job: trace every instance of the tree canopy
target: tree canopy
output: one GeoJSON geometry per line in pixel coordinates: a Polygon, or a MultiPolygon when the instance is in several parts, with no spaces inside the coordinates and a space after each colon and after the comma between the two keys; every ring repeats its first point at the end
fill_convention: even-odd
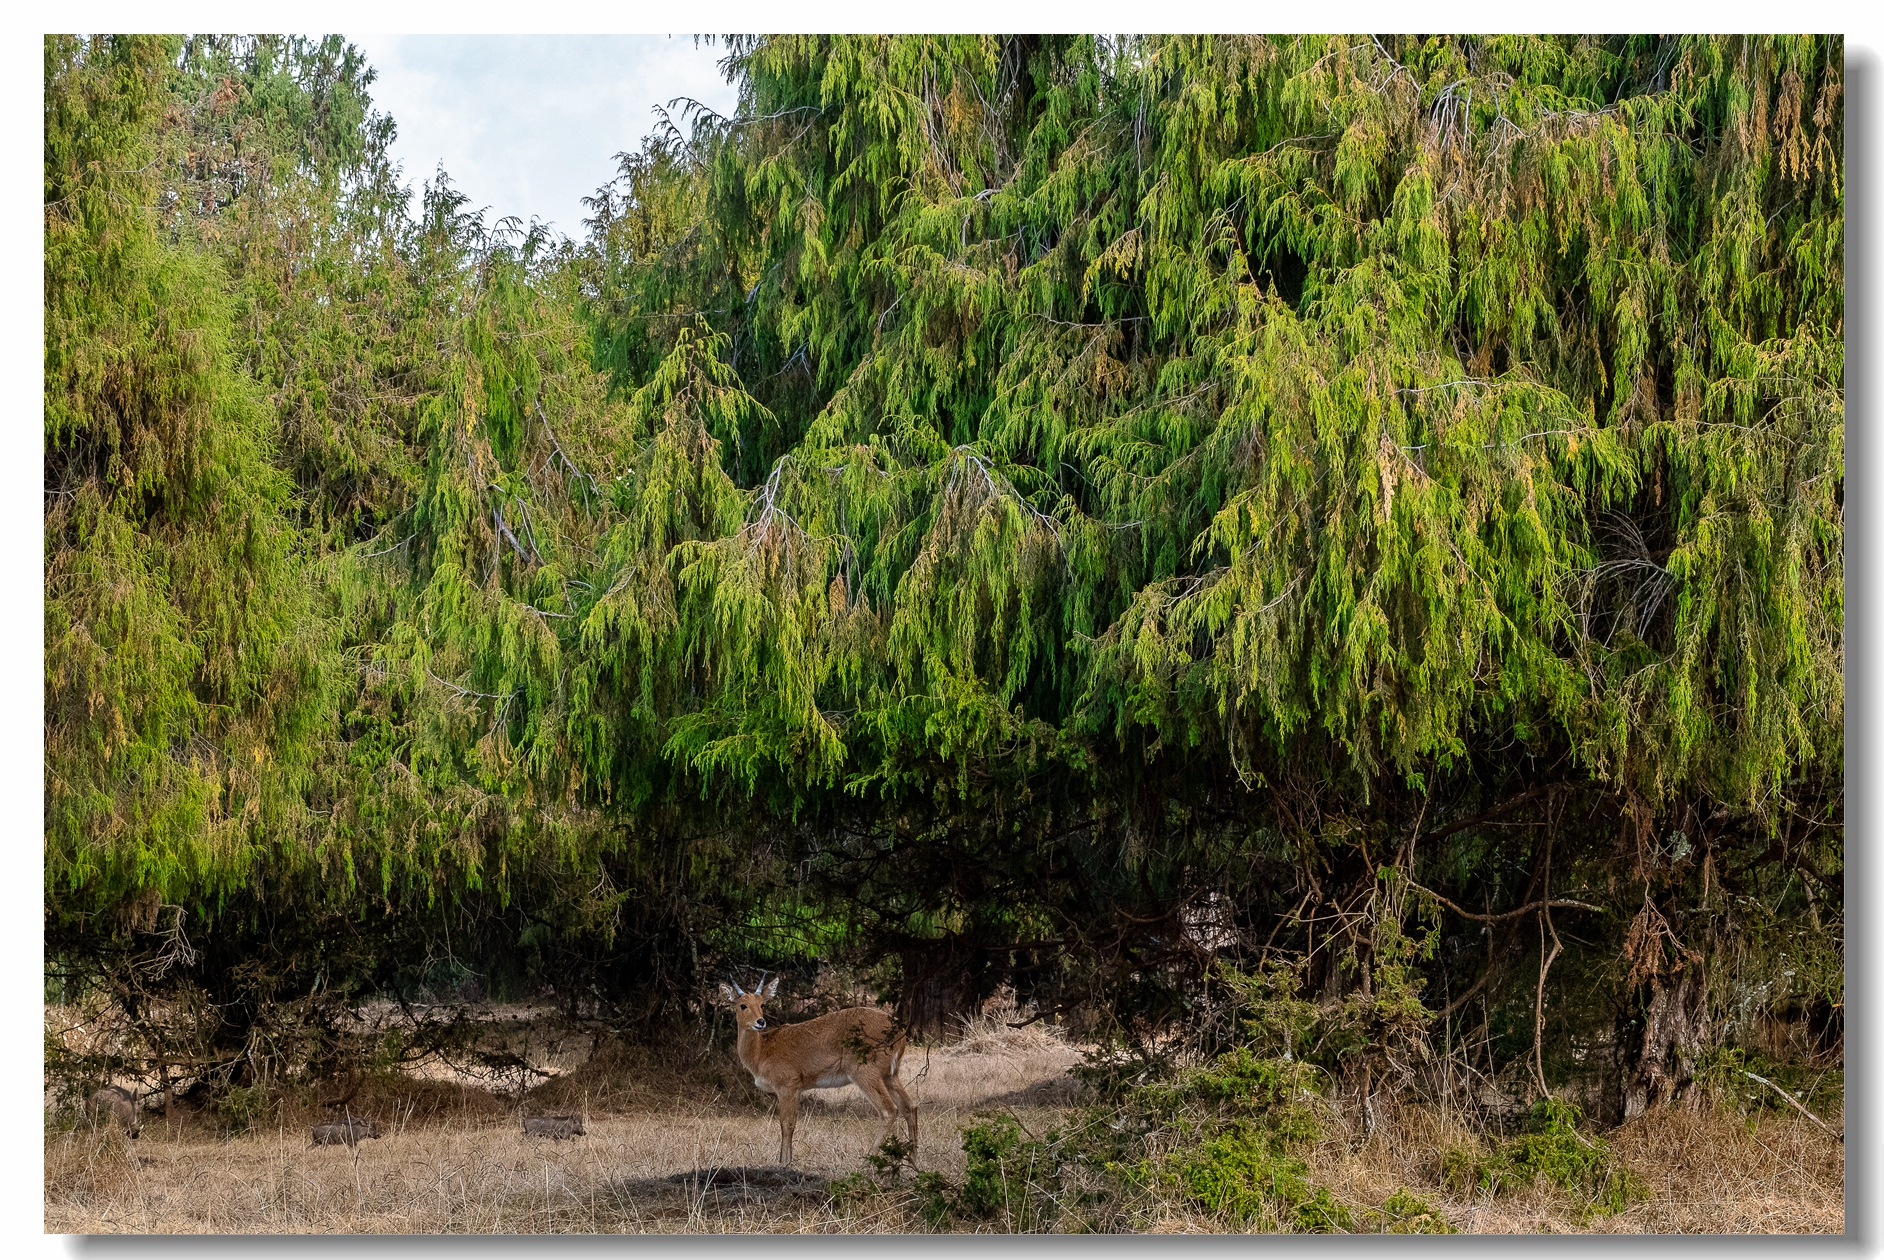
{"type": "MultiPolygon", "coordinates": [[[[1439,953],[1440,915],[1551,899],[1551,874],[1607,907],[1596,956],[1640,957],[1650,910],[1677,952],[1706,937],[1725,995],[1780,971],[1741,947],[1808,901],[1816,931],[1839,935],[1843,746],[1843,49],[1836,37],[732,37],[723,43],[736,114],[681,104],[592,200],[583,240],[476,213],[441,170],[411,205],[385,157],[394,122],[371,107],[372,69],[341,39],[52,37],[46,42],[46,818],[48,943],[75,958],[149,937],[162,905],[213,927],[229,966],[285,917],[355,925],[354,984],[388,984],[444,954],[652,1008],[692,1002],[711,966],[842,957],[878,963],[912,1019],[935,1021],[1005,978],[1050,1002],[1160,1020],[1191,1009],[1209,955],[1295,951],[1315,984],[1370,994],[1369,1045],[1502,962],[1439,953]]],[[[1646,963],[1611,978],[1617,1023],[1672,971],[1646,963]]],[[[1841,1001],[1838,967],[1779,985],[1841,1001]]]]}

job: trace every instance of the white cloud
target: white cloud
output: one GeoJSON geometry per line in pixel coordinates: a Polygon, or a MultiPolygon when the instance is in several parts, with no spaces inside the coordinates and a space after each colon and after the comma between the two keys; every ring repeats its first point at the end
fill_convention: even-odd
{"type": "Polygon", "coordinates": [[[724,48],[696,45],[693,36],[502,36],[349,35],[379,74],[371,90],[376,105],[392,115],[399,131],[391,155],[403,168],[402,180],[415,191],[442,163],[454,185],[470,197],[472,208],[490,206],[487,223],[506,215],[550,221],[560,231],[579,238],[585,212],[579,201],[616,174],[615,153],[636,149],[656,124],[652,108],[678,96],[692,96],[722,112],[732,112],[736,96],[716,67],[724,48]]]}

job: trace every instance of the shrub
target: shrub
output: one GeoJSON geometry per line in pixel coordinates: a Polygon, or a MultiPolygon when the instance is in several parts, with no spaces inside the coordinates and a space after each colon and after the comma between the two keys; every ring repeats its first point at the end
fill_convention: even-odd
{"type": "Polygon", "coordinates": [[[1472,1185],[1498,1194],[1528,1185],[1541,1178],[1583,1198],[1591,1211],[1606,1215],[1621,1211],[1646,1193],[1639,1179],[1617,1160],[1604,1139],[1584,1135],[1578,1128],[1579,1112],[1568,1103],[1547,1098],[1533,1107],[1530,1131],[1504,1141],[1487,1157],[1459,1148],[1448,1152],[1442,1169],[1449,1184],[1472,1185]]]}
{"type": "Polygon", "coordinates": [[[1050,1206],[1038,1203],[1043,1182],[1057,1180],[1051,1176],[1054,1166],[1047,1143],[1025,1137],[1019,1125],[1010,1117],[994,1117],[975,1123],[963,1131],[963,1149],[968,1158],[964,1181],[955,1204],[960,1214],[984,1219],[1002,1215],[1017,1230],[1037,1229],[1054,1214],[1050,1206]]]}
{"type": "Polygon", "coordinates": [[[1450,1234],[1458,1232],[1438,1210],[1402,1188],[1389,1197],[1379,1211],[1379,1232],[1401,1234],[1450,1234]]]}
{"type": "Polygon", "coordinates": [[[276,1099],[262,1086],[245,1087],[237,1086],[229,1089],[215,1101],[215,1112],[228,1136],[236,1136],[253,1128],[261,1127],[273,1121],[276,1115],[276,1099]]]}
{"type": "Polygon", "coordinates": [[[1246,1122],[1197,1146],[1175,1153],[1166,1163],[1167,1172],[1185,1196],[1247,1228],[1295,1227],[1310,1232],[1346,1232],[1353,1225],[1348,1209],[1331,1199],[1325,1189],[1310,1186],[1306,1163],[1287,1149],[1287,1140],[1272,1130],[1246,1122]]]}
{"type": "Polygon", "coordinates": [[[1161,1181],[1189,1199],[1248,1228],[1298,1230],[1308,1232],[1347,1232],[1355,1227],[1351,1210],[1309,1181],[1307,1164],[1295,1151],[1322,1133],[1318,1070],[1292,1057],[1260,1057],[1247,1045],[1221,1055],[1208,1064],[1179,1073],[1171,1082],[1143,1085],[1129,1092],[1128,1102],[1145,1113],[1145,1118],[1180,1130],[1179,1145],[1161,1160],[1161,1181]]]}
{"type": "Polygon", "coordinates": [[[1782,1061],[1765,1054],[1736,1047],[1721,1047],[1702,1054],[1695,1073],[1695,1084],[1736,1112],[1750,1116],[1765,1112],[1796,1115],[1793,1107],[1774,1093],[1774,1087],[1785,1090],[1797,1103],[1821,1118],[1840,1115],[1844,1108],[1844,1075],[1843,1070],[1782,1061]]]}
{"type": "Polygon", "coordinates": [[[841,1205],[854,1207],[898,1195],[932,1228],[945,1228],[962,1221],[992,1221],[1011,1232],[1031,1232],[1054,1227],[1058,1220],[1061,1196],[1051,1146],[1060,1135],[1053,1133],[1044,1141],[1028,1137],[1010,1116],[992,1116],[977,1121],[962,1132],[963,1148],[968,1157],[963,1183],[956,1187],[941,1173],[916,1169],[911,1158],[913,1151],[893,1137],[865,1158],[872,1171],[838,1179],[832,1186],[834,1199],[841,1205]],[[909,1184],[902,1180],[905,1171],[914,1174],[909,1184]]]}

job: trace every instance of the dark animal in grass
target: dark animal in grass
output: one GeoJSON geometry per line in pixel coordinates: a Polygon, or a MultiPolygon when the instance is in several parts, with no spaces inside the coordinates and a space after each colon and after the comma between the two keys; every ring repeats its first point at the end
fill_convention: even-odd
{"type": "Polygon", "coordinates": [[[141,1130],[136,1099],[132,1093],[120,1087],[108,1086],[97,1091],[90,1096],[87,1109],[94,1122],[102,1121],[109,1123],[114,1121],[124,1128],[130,1138],[137,1138],[141,1130]]]}
{"type": "Polygon", "coordinates": [[[343,1145],[353,1146],[363,1139],[370,1138],[377,1139],[380,1135],[376,1122],[367,1118],[353,1117],[348,1120],[318,1124],[312,1128],[312,1146],[329,1145],[343,1145]]]}
{"type": "Polygon", "coordinates": [[[586,1134],[582,1118],[574,1115],[544,1116],[524,1117],[523,1130],[525,1136],[546,1137],[559,1140],[586,1134]]]}

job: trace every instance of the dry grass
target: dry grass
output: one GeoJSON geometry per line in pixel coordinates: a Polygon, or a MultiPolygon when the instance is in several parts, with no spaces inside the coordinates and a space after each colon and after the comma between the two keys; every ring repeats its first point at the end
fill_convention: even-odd
{"type": "Polygon", "coordinates": [[[1841,1145],[1801,1117],[1765,1117],[1755,1129],[1743,1121],[1712,1112],[1672,1112],[1641,1117],[1622,1128],[1613,1139],[1617,1151],[1646,1179],[1655,1197],[1630,1209],[1610,1225],[1615,1232],[1836,1233],[1844,1230],[1844,1151],[1841,1145]]]}
{"type": "MultiPolygon", "coordinates": [[[[292,1112],[297,1125],[223,1140],[198,1116],[167,1127],[153,1114],[136,1143],[111,1130],[50,1132],[46,1140],[46,1229],[50,1232],[750,1232],[875,1231],[900,1223],[840,1212],[822,1191],[823,1179],[856,1172],[882,1138],[882,1122],[855,1088],[806,1096],[794,1144],[804,1183],[739,1187],[676,1185],[667,1178],[696,1169],[763,1167],[775,1161],[779,1134],[769,1100],[742,1082],[677,1103],[676,1078],[632,1050],[617,1050],[565,1074],[531,1096],[532,1111],[588,1102],[587,1137],[562,1142],[523,1138],[515,1109],[476,1090],[438,1080],[412,1080],[355,1097],[353,1111],[380,1119],[383,1138],[345,1147],[309,1148],[306,1123],[325,1114],[292,1112]]],[[[901,1073],[923,1116],[922,1165],[959,1180],[965,1165],[958,1132],[976,1110],[1011,1108],[1031,1127],[1050,1126],[1074,1094],[1065,1072],[1080,1056],[1041,1026],[1015,1031],[989,1019],[956,1044],[912,1051],[901,1073]]]]}
{"type": "MultiPolygon", "coordinates": [[[[384,1137],[358,1146],[308,1148],[307,1123],[329,1117],[315,1107],[289,1105],[268,1132],[220,1138],[207,1117],[182,1114],[169,1126],[153,1114],[136,1143],[110,1129],[47,1130],[44,1224],[51,1232],[877,1232],[911,1228],[897,1207],[836,1206],[827,1192],[828,1180],[859,1171],[883,1133],[872,1107],[852,1088],[807,1095],[796,1139],[800,1176],[771,1169],[779,1137],[770,1102],[727,1065],[676,1069],[630,1048],[607,1047],[590,1062],[563,1061],[561,1074],[531,1095],[531,1112],[586,1107],[588,1136],[561,1142],[522,1137],[516,1106],[450,1079],[412,1079],[362,1090],[351,1110],[378,1118],[384,1137]]],[[[1766,1115],[1756,1127],[1716,1113],[1677,1112],[1639,1119],[1610,1136],[1614,1151],[1642,1177],[1652,1197],[1617,1216],[1591,1218],[1573,1197],[1546,1184],[1499,1196],[1448,1191],[1439,1172],[1447,1149],[1484,1144],[1468,1127],[1432,1109],[1409,1107],[1384,1117],[1373,1134],[1333,1132],[1308,1156],[1313,1179],[1353,1207],[1377,1206],[1405,1186],[1466,1232],[1837,1232],[1843,1228],[1843,1148],[1804,1120],[1766,1115]]],[[[922,1110],[922,1165],[959,1182],[965,1167],[959,1133],[978,1111],[1001,1108],[1038,1134],[1065,1117],[1078,1096],[1066,1070],[1080,1055],[1044,1025],[1010,1029],[1003,1010],[972,1024],[954,1044],[911,1051],[902,1076],[922,1110]]],[[[1165,1202],[1152,1232],[1216,1232],[1223,1223],[1175,1202],[1165,1202]]]]}
{"type": "MultiPolygon", "coordinates": [[[[47,1139],[47,1230],[53,1232],[434,1232],[807,1231],[871,1229],[869,1221],[840,1218],[821,1194],[740,1196],[665,1194],[650,1184],[691,1169],[768,1165],[776,1154],[777,1126],[768,1114],[731,1115],[702,1109],[589,1118],[587,1137],[561,1142],[524,1138],[514,1120],[457,1120],[399,1131],[357,1147],[308,1147],[304,1130],[218,1141],[166,1136],[153,1125],[136,1144],[113,1132],[79,1130],[47,1139]]],[[[827,1177],[854,1171],[881,1138],[881,1125],[843,1108],[801,1120],[797,1143],[800,1169],[827,1177]]],[[[963,1156],[944,1145],[951,1133],[937,1123],[935,1148],[923,1162],[960,1176],[963,1156]]]]}
{"type": "Polygon", "coordinates": [[[1350,1206],[1379,1205],[1398,1188],[1409,1188],[1465,1233],[1839,1233],[1845,1228],[1843,1147],[1802,1118],[1766,1113],[1755,1124],[1714,1111],[1673,1111],[1640,1117],[1607,1136],[1614,1153],[1643,1183],[1651,1197],[1612,1217],[1591,1216],[1580,1199],[1544,1181],[1519,1191],[1497,1195],[1447,1188],[1440,1170],[1445,1152],[1454,1149],[1487,1150],[1486,1140],[1464,1124],[1428,1107],[1405,1107],[1390,1115],[1372,1135],[1363,1138],[1334,1133],[1308,1158],[1313,1178],[1350,1206]]]}

